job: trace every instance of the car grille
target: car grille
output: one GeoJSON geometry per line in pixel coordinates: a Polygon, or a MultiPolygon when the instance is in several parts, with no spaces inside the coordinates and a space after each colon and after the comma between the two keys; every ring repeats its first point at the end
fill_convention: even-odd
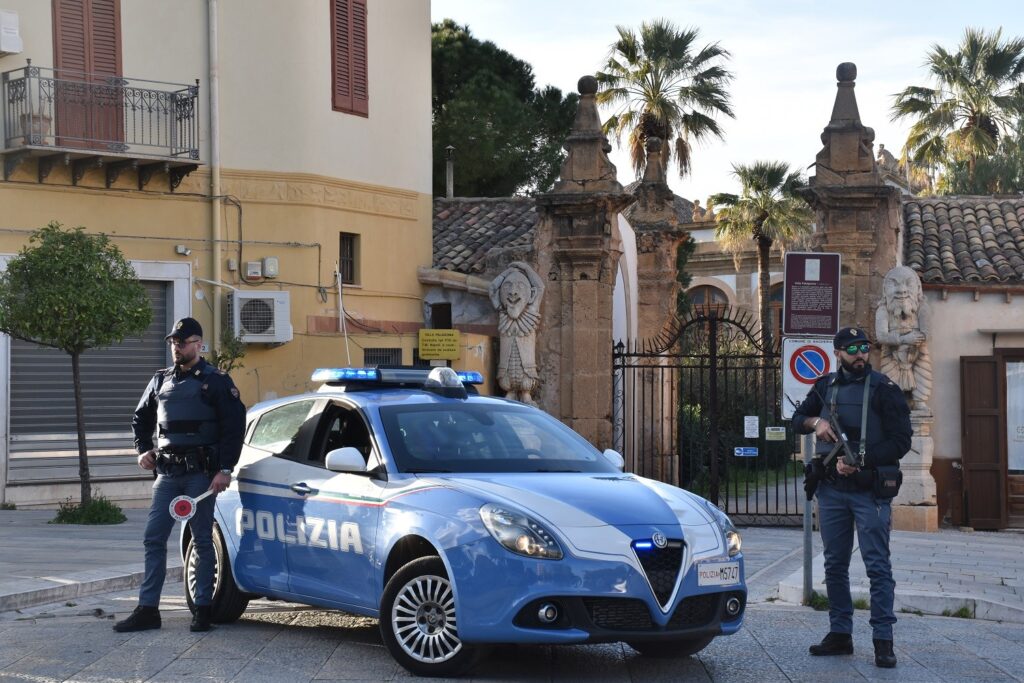
{"type": "Polygon", "coordinates": [[[648,550],[637,550],[635,553],[660,604],[667,605],[674,590],[682,563],[683,555],[683,542],[678,540],[670,540],[665,548],[652,548],[648,550]]]}
{"type": "Polygon", "coordinates": [[[671,630],[691,628],[703,626],[711,622],[718,613],[721,596],[720,592],[693,596],[685,599],[677,606],[667,626],[671,630]]]}
{"type": "Polygon", "coordinates": [[[604,629],[630,631],[650,630],[654,626],[648,609],[645,603],[641,600],[626,598],[584,598],[583,602],[594,625],[604,629]]]}

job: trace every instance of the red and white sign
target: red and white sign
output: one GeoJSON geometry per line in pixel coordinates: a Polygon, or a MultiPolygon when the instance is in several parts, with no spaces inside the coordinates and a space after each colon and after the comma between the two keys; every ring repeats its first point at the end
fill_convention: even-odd
{"type": "Polygon", "coordinates": [[[783,382],[782,415],[784,419],[791,419],[796,408],[806,397],[816,379],[832,371],[835,362],[832,338],[810,338],[788,337],[783,339],[783,382]]]}
{"type": "Polygon", "coordinates": [[[195,498],[185,495],[179,496],[173,499],[169,505],[169,514],[178,521],[188,521],[195,513],[197,504],[204,499],[213,493],[212,488],[195,498]]]}

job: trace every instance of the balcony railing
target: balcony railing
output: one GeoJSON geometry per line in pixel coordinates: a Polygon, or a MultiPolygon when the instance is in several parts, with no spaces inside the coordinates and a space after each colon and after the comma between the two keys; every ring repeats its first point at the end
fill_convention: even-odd
{"type": "Polygon", "coordinates": [[[29,61],[27,66],[0,74],[0,102],[2,106],[4,175],[5,181],[25,158],[38,158],[38,180],[42,183],[56,164],[71,166],[71,180],[76,185],[90,168],[105,168],[107,187],[114,183],[122,171],[129,168],[137,170],[139,189],[143,189],[155,172],[166,172],[172,191],[199,163],[199,84],[187,85],[36,67],[29,61]]]}

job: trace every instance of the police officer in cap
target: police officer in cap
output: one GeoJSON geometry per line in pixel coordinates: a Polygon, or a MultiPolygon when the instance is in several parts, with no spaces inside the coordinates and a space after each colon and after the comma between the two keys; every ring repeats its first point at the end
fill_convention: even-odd
{"type": "MultiPolygon", "coordinates": [[[[165,337],[171,348],[174,365],[156,373],[147,387],[134,413],[132,424],[140,468],[157,471],[153,498],[145,531],[145,577],[140,589],[138,605],[130,616],[114,625],[114,631],[126,632],[161,628],[158,606],[166,571],[166,545],[175,521],[169,511],[170,502],[180,494],[196,498],[208,490],[218,494],[230,486],[232,471],[240,456],[245,422],[245,408],[230,377],[205,361],[200,355],[203,331],[196,319],[186,317],[176,322],[173,331],[165,337]],[[153,444],[154,431],[157,436],[157,449],[153,444]]],[[[197,504],[194,516],[188,521],[198,561],[194,601],[195,608],[190,631],[206,631],[210,628],[215,558],[212,537],[215,495],[211,495],[197,504]]]]}
{"type": "Polygon", "coordinates": [[[799,434],[815,433],[817,441],[816,454],[805,482],[809,497],[816,491],[825,561],[825,580],[829,604],[830,631],[819,644],[810,646],[812,656],[852,655],[852,604],[849,577],[854,528],[870,582],[871,617],[876,666],[890,668],[896,665],[893,642],[895,584],[890,563],[891,496],[898,492],[899,460],[910,450],[912,433],[908,405],[899,387],[884,375],[871,369],[867,361],[871,346],[863,329],[849,327],[841,329],[834,339],[835,354],[839,363],[838,372],[821,377],[795,412],[792,423],[799,434]],[[849,464],[833,453],[835,444],[845,437],[856,465],[849,464]],[[830,426],[830,415],[837,417],[839,430],[830,426]]]}

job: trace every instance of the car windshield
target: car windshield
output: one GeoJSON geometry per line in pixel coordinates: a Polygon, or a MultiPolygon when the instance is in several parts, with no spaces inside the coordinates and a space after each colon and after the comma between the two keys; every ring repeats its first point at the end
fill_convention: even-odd
{"type": "Polygon", "coordinates": [[[615,467],[595,448],[580,436],[557,420],[536,409],[508,404],[445,403],[410,406],[384,406],[380,410],[387,440],[400,471],[408,473],[442,472],[465,473],[509,472],[616,472],[615,467]]]}

